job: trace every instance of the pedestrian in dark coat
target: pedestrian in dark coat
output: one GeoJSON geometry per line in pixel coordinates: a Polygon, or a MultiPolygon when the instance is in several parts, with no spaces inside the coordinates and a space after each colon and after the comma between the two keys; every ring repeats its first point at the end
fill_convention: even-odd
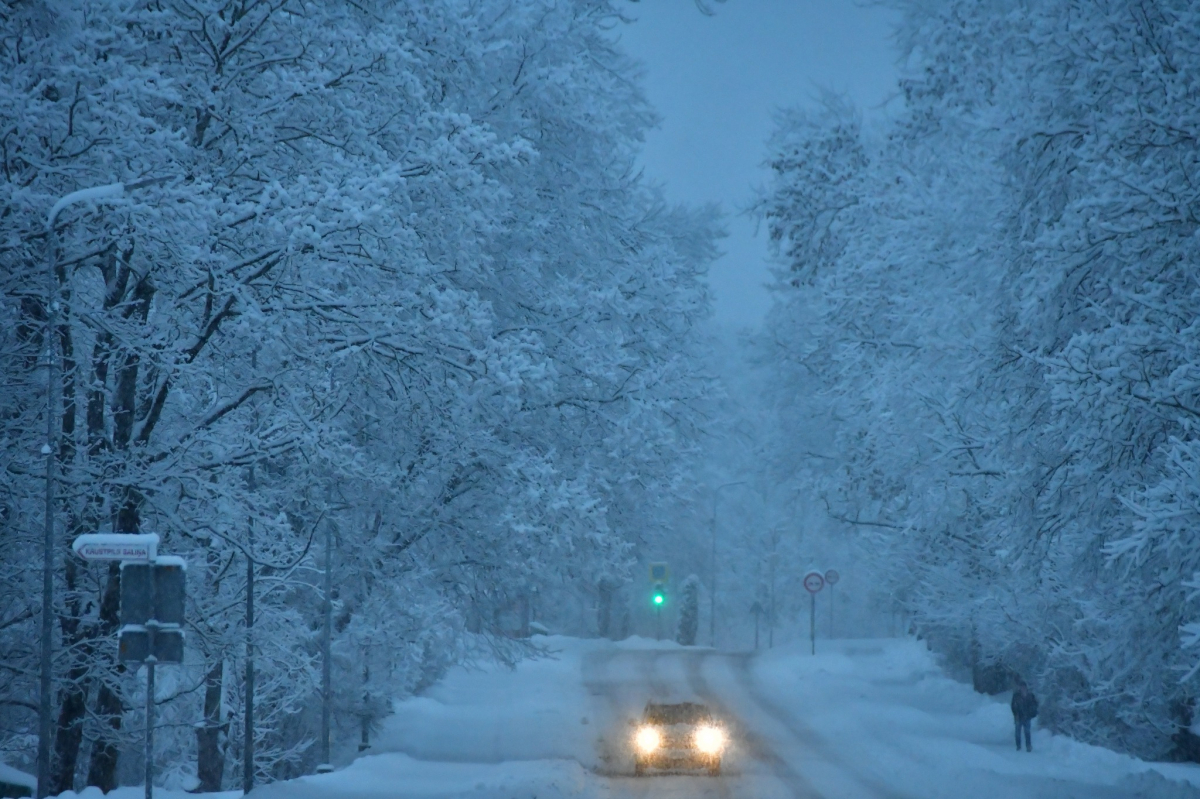
{"type": "Polygon", "coordinates": [[[1022,729],[1024,732],[1026,751],[1032,751],[1031,742],[1031,723],[1038,713],[1038,701],[1026,683],[1019,681],[1015,686],[1011,703],[1015,726],[1015,738],[1017,751],[1021,749],[1022,729]]]}

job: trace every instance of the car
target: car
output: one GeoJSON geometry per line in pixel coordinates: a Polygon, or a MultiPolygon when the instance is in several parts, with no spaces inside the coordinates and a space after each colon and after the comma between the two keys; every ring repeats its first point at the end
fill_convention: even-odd
{"type": "Polygon", "coordinates": [[[723,727],[706,705],[692,702],[665,704],[649,702],[645,707],[642,718],[636,729],[633,742],[634,748],[635,775],[642,776],[650,769],[674,770],[704,769],[712,776],[720,776],[722,754],[727,746],[727,735],[723,727]]]}

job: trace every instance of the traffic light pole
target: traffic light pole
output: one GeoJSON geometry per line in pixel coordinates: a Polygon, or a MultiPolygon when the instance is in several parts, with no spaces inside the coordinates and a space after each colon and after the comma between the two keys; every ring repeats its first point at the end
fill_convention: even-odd
{"type": "Polygon", "coordinates": [[[666,601],[666,590],[665,585],[666,575],[664,570],[662,577],[663,581],[655,583],[652,589],[651,598],[655,613],[656,640],[662,640],[662,611],[666,601]]]}

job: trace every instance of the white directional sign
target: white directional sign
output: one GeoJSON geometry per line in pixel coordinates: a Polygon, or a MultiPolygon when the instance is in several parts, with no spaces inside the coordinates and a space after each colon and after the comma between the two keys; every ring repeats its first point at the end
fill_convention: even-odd
{"type": "Polygon", "coordinates": [[[805,575],[803,582],[804,588],[813,594],[820,592],[825,585],[825,579],[820,572],[815,571],[811,571],[805,575]]]}
{"type": "Polygon", "coordinates": [[[73,551],[80,557],[89,561],[106,561],[110,560],[147,562],[155,559],[159,538],[158,534],[85,534],[77,537],[72,545],[73,551]]]}

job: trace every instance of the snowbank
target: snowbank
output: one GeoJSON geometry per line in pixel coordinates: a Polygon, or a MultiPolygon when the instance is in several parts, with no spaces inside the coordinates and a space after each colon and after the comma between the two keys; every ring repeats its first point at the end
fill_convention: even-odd
{"type": "Polygon", "coordinates": [[[14,786],[27,789],[32,796],[36,792],[37,779],[33,776],[0,762],[0,783],[9,786],[14,786]]]}

